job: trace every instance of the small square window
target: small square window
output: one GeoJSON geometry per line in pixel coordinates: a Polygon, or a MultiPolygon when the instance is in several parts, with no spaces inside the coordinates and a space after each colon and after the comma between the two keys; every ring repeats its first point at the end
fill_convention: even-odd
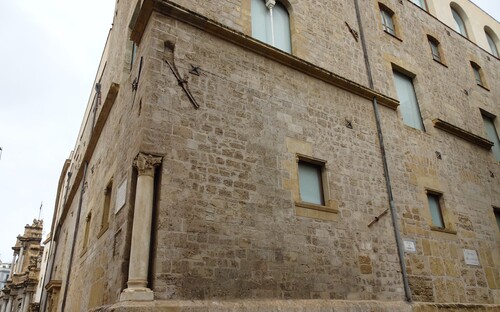
{"type": "Polygon", "coordinates": [[[431,214],[432,226],[436,228],[443,229],[445,228],[445,224],[443,218],[440,201],[441,201],[441,195],[436,193],[429,193],[428,191],[427,195],[429,208],[431,214]]]}
{"type": "Polygon", "coordinates": [[[323,166],[319,164],[314,163],[299,159],[298,163],[299,185],[300,197],[301,201],[305,202],[325,206],[325,201],[323,187],[323,180],[322,176],[323,166]]]}

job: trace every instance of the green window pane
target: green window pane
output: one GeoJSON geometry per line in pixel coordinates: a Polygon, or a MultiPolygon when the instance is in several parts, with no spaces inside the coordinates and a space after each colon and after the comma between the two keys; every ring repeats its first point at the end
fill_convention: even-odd
{"type": "Polygon", "coordinates": [[[299,161],[298,166],[299,176],[300,196],[302,201],[306,202],[320,205],[324,205],[324,200],[323,196],[322,183],[321,166],[309,163],[303,161],[299,161]]]}
{"type": "Polygon", "coordinates": [[[492,37],[487,33],[486,34],[487,40],[491,51],[494,56],[499,57],[499,54],[495,43],[492,37]]]}
{"type": "Polygon", "coordinates": [[[500,162],[500,141],[494,124],[494,120],[491,118],[483,115],[483,120],[486,132],[487,132],[488,139],[494,143],[492,150],[496,160],[500,162]]]}
{"type": "Polygon", "coordinates": [[[455,28],[456,31],[462,35],[466,37],[467,37],[467,33],[466,29],[465,24],[462,18],[455,9],[451,9],[453,17],[456,23],[455,28]]]}
{"type": "Polygon", "coordinates": [[[398,98],[400,102],[400,108],[402,115],[404,123],[409,126],[420,130],[424,129],[413,85],[412,79],[394,70],[394,79],[397,92],[398,98]]]}
{"type": "Polygon", "coordinates": [[[427,195],[428,199],[428,202],[431,215],[432,221],[433,226],[440,228],[444,228],[444,224],[442,216],[442,214],[439,202],[439,195],[429,194],[427,195]]]}

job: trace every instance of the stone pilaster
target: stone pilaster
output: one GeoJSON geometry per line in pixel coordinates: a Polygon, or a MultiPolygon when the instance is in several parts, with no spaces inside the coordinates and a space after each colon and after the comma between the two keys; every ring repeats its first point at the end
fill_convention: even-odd
{"type": "Polygon", "coordinates": [[[142,301],[153,300],[153,291],[149,289],[147,283],[150,249],[150,238],[153,206],[154,184],[154,177],[155,167],[161,164],[162,158],[141,153],[135,158],[134,165],[138,171],[135,203],[130,256],[129,269],[129,275],[126,289],[122,293],[120,297],[120,301],[142,301]]]}
{"type": "Polygon", "coordinates": [[[10,312],[12,309],[12,303],[13,297],[11,296],[9,296],[5,311],[8,312],[10,312]]]}

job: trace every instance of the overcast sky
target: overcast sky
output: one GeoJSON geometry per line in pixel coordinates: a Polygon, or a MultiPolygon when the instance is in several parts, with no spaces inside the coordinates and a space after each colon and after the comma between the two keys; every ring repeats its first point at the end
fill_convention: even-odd
{"type": "MultiPolygon", "coordinates": [[[[16,240],[16,236],[23,233],[25,225],[38,217],[40,205],[43,201],[42,217],[45,223],[45,234],[49,232],[59,176],[64,162],[74,146],[91,90],[103,47],[112,22],[115,0],[88,0],[84,1],[52,0],[0,0],[0,37],[2,41],[0,52],[0,146],[3,150],[0,161],[0,259],[6,263],[12,260],[12,247],[16,240]]],[[[500,0],[473,0],[477,4],[496,19],[500,21],[500,0]]]]}

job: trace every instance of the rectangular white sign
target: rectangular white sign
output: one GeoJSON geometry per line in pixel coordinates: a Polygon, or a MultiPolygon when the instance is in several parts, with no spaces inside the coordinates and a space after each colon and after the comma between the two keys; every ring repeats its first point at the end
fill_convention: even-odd
{"type": "Polygon", "coordinates": [[[465,249],[463,251],[464,255],[464,259],[466,264],[469,265],[479,266],[480,265],[478,256],[476,251],[475,250],[471,250],[465,249]]]}
{"type": "Polygon", "coordinates": [[[405,252],[412,253],[416,253],[416,242],[413,240],[404,239],[404,244],[405,252]]]}

